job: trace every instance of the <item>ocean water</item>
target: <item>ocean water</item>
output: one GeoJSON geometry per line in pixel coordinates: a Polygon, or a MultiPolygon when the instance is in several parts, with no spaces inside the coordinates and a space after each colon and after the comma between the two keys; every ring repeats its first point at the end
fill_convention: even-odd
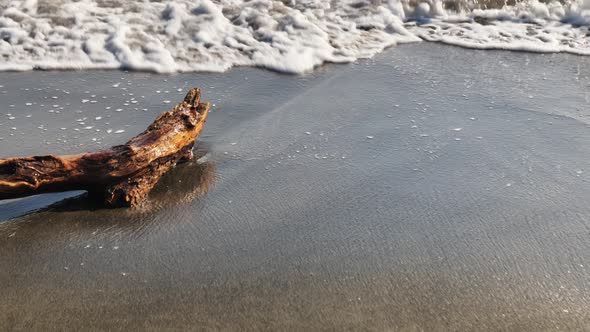
{"type": "Polygon", "coordinates": [[[590,55],[590,0],[542,2],[530,0],[520,2],[463,0],[442,1],[388,0],[177,0],[169,1],[145,0],[0,0],[0,70],[69,69],[122,69],[159,72],[225,71],[234,66],[255,66],[288,73],[305,73],[326,62],[340,63],[373,56],[386,48],[402,43],[430,41],[478,49],[499,49],[535,52],[566,52],[581,55],[590,55]]]}

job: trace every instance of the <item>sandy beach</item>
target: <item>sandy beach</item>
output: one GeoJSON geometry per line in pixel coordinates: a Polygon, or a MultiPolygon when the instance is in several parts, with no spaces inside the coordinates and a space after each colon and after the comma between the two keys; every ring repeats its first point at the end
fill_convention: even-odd
{"type": "Polygon", "coordinates": [[[190,86],[203,87],[204,98],[214,104],[196,150],[196,159],[169,172],[147,203],[137,209],[99,209],[80,201],[51,205],[78,193],[51,194],[0,202],[0,330],[391,330],[396,331],[503,330],[507,331],[584,330],[590,326],[590,240],[590,185],[590,146],[590,58],[565,54],[540,54],[469,50],[437,44],[408,44],[391,49],[370,60],[327,65],[307,75],[286,75],[255,68],[237,67],[226,73],[192,73],[168,75],[114,71],[0,73],[0,157],[81,153],[120,144],[145,129],[158,115],[180,101],[190,86]]]}

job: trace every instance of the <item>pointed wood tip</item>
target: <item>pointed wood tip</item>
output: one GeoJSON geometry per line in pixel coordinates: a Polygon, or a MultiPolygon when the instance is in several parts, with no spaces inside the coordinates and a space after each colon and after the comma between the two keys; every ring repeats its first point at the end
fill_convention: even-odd
{"type": "Polygon", "coordinates": [[[201,97],[201,89],[199,88],[191,88],[187,94],[184,99],[184,102],[188,104],[191,107],[196,107],[199,105],[201,97]]]}

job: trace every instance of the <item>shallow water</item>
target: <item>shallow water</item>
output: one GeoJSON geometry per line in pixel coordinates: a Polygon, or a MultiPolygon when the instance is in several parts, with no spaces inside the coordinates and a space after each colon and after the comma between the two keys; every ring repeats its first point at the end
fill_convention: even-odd
{"type": "Polygon", "coordinates": [[[371,60],[345,65],[331,65],[305,76],[286,76],[249,68],[235,69],[225,74],[182,74],[167,76],[142,73],[102,72],[61,72],[1,73],[2,110],[14,103],[10,116],[2,114],[0,156],[45,153],[74,153],[120,143],[146,127],[159,113],[181,98],[188,87],[203,86],[205,98],[215,103],[199,145],[199,160],[172,171],[148,203],[138,210],[97,210],[78,201],[32,214],[30,209],[46,206],[60,198],[49,195],[0,204],[0,329],[189,329],[306,330],[314,329],[488,330],[584,329],[590,326],[588,273],[590,220],[588,174],[590,58],[559,54],[545,55],[489,51],[471,51],[434,44],[401,46],[371,60]],[[53,102],[64,106],[60,113],[47,112],[53,102]],[[105,133],[109,129],[125,128],[124,134],[105,133]],[[135,97],[139,103],[123,105],[135,97]]]}

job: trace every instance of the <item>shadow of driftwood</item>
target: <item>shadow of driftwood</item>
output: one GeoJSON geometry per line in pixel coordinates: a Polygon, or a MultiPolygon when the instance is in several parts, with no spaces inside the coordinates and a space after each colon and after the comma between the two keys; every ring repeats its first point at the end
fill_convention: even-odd
{"type": "Polygon", "coordinates": [[[201,144],[195,148],[194,157],[190,160],[179,165],[163,176],[154,188],[146,201],[134,208],[109,209],[91,199],[86,192],[81,191],[40,195],[7,202],[0,205],[0,222],[33,214],[40,214],[46,212],[53,212],[96,211],[100,210],[107,214],[111,210],[124,220],[126,215],[134,219],[139,216],[155,212],[175,205],[189,202],[206,193],[215,184],[216,174],[214,163],[208,160],[206,147],[201,144]]]}

